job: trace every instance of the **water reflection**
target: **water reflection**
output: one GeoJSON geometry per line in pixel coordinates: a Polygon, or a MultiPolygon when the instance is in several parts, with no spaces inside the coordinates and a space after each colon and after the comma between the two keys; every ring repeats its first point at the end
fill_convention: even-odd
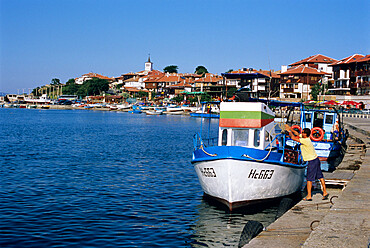
{"type": "Polygon", "coordinates": [[[226,246],[237,247],[239,242],[240,236],[245,224],[250,220],[260,221],[264,227],[266,227],[275,221],[275,217],[277,212],[280,200],[278,200],[238,209],[232,212],[224,209],[220,206],[206,198],[205,197],[197,207],[198,213],[193,230],[193,234],[191,246],[194,247],[217,247],[226,246]]]}

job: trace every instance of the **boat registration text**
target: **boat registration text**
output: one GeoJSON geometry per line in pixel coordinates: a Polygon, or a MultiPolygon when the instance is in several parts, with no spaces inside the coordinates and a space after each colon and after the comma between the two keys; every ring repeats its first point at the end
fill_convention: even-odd
{"type": "Polygon", "coordinates": [[[275,170],[260,170],[259,172],[255,169],[251,169],[249,174],[248,178],[257,179],[271,179],[273,175],[274,171],[275,170]]]}
{"type": "Polygon", "coordinates": [[[216,174],[213,168],[201,168],[199,169],[202,175],[206,177],[216,177],[216,174]]]}

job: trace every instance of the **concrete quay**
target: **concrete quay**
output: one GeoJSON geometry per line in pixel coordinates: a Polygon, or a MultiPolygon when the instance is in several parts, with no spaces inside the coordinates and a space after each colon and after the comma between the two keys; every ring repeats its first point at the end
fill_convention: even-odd
{"type": "MultiPolygon", "coordinates": [[[[348,128],[351,136],[362,140],[367,147],[366,152],[361,154],[349,151],[347,155],[363,161],[359,170],[353,171],[353,177],[347,184],[344,190],[328,188],[329,200],[322,200],[321,189],[313,190],[313,202],[301,201],[268,227],[255,238],[248,243],[244,248],[255,247],[274,247],[278,248],[303,247],[365,247],[369,247],[370,241],[370,192],[369,188],[370,182],[370,128],[369,119],[344,118],[345,127],[348,128]]],[[[339,167],[345,167],[347,165],[340,165],[339,167]]]]}

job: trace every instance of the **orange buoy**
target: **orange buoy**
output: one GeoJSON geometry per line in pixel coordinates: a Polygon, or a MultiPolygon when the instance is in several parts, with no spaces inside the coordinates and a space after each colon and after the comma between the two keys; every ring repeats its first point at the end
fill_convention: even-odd
{"type": "Polygon", "coordinates": [[[324,130],[319,127],[314,127],[311,131],[311,133],[310,138],[314,141],[321,141],[323,139],[324,135],[324,130]]]}

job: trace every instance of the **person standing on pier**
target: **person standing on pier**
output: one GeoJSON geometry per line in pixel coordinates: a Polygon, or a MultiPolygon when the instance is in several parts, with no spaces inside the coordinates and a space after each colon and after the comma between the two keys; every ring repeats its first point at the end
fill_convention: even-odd
{"type": "Polygon", "coordinates": [[[312,201],[312,188],[313,182],[317,179],[319,179],[321,183],[323,192],[323,196],[322,200],[327,200],[329,195],[326,190],[325,181],[321,169],[321,165],[320,161],[311,141],[310,136],[311,130],[308,128],[303,128],[301,136],[297,131],[293,129],[288,125],[286,123],[285,128],[288,131],[291,138],[293,140],[300,143],[301,153],[304,161],[308,162],[307,171],[307,196],[302,200],[308,201],[312,201]]]}

